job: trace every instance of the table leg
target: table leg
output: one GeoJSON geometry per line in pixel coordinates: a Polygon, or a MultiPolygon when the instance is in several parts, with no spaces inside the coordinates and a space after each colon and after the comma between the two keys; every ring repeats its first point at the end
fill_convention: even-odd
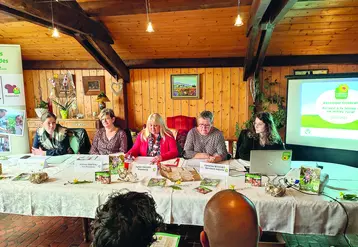
{"type": "Polygon", "coordinates": [[[89,219],[87,218],[82,218],[82,220],[83,234],[84,240],[85,242],[89,242],[89,219]]]}

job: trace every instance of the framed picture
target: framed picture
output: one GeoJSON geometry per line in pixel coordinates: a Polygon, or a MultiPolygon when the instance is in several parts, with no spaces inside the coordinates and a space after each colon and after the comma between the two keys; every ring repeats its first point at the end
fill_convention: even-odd
{"type": "Polygon", "coordinates": [[[171,98],[174,99],[199,99],[200,97],[200,75],[198,74],[181,74],[177,75],[171,75],[171,98]]]}
{"type": "Polygon", "coordinates": [[[97,95],[101,92],[105,92],[105,77],[103,76],[83,76],[83,86],[85,95],[97,95]]]}
{"type": "Polygon", "coordinates": [[[67,74],[59,74],[57,80],[58,78],[58,81],[55,86],[55,93],[56,97],[63,98],[71,96],[76,94],[76,86],[75,77],[76,76],[69,73],[67,74]]]}
{"type": "Polygon", "coordinates": [[[312,70],[294,70],[294,75],[313,75],[324,74],[328,74],[328,69],[314,69],[312,70]]]}

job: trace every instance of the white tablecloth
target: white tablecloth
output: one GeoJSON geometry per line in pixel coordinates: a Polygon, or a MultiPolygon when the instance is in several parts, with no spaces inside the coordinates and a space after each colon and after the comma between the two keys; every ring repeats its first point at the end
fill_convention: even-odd
{"type": "MultiPolygon", "coordinates": [[[[116,190],[126,189],[141,192],[150,192],[157,204],[157,211],[163,216],[166,223],[197,225],[203,225],[203,211],[208,200],[217,192],[231,185],[235,185],[239,192],[247,196],[255,203],[259,217],[259,221],[264,231],[273,231],[287,233],[299,233],[335,235],[343,231],[346,219],[343,209],[335,202],[324,196],[319,195],[309,196],[288,188],[286,197],[275,198],[265,193],[264,188],[250,187],[244,183],[244,176],[226,178],[210,193],[204,195],[193,190],[199,186],[200,182],[181,183],[183,190],[174,190],[169,187],[162,188],[146,186],[149,179],[148,177],[137,183],[125,183],[114,180],[112,184],[107,185],[94,183],[90,184],[64,185],[67,181],[71,181],[75,178],[82,180],[94,180],[94,172],[76,173],[73,168],[72,157],[70,159],[61,164],[44,169],[50,175],[50,180],[42,184],[33,184],[28,181],[22,181],[0,180],[0,212],[26,215],[43,216],[61,216],[94,218],[96,208],[106,201],[109,194],[116,190]]],[[[326,188],[324,192],[336,198],[343,189],[349,189],[345,192],[358,193],[358,171],[354,168],[330,164],[319,163],[325,166],[324,171],[330,175],[330,186],[339,187],[339,189],[326,188]]],[[[343,201],[348,212],[350,222],[347,233],[358,233],[358,203],[343,201]]],[[[18,175],[22,170],[17,166],[8,162],[3,162],[3,175],[18,175]]],[[[293,166],[302,164],[293,162],[293,166]]]]}

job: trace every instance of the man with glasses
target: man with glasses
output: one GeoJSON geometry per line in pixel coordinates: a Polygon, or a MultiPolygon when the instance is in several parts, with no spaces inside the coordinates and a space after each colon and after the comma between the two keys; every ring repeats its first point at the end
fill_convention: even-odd
{"type": "Polygon", "coordinates": [[[224,138],[222,132],[213,126],[213,113],[209,111],[202,111],[197,119],[198,126],[190,130],[187,137],[184,147],[184,158],[191,159],[204,159],[208,162],[214,163],[222,161],[227,159],[228,155],[226,147],[224,138]]]}

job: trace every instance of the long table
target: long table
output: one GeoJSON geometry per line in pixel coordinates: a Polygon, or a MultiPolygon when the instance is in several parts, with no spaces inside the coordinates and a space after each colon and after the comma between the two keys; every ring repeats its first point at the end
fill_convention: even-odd
{"type": "MultiPolygon", "coordinates": [[[[99,205],[103,204],[111,193],[123,189],[127,189],[131,191],[146,192],[150,193],[156,202],[158,211],[163,217],[166,224],[174,224],[203,225],[203,211],[208,200],[217,192],[234,185],[236,190],[250,198],[255,204],[259,218],[259,222],[264,231],[272,231],[284,233],[315,234],[336,235],[343,231],[346,221],[346,216],[344,211],[338,203],[322,195],[306,195],[288,188],[286,196],[279,198],[273,197],[265,193],[265,187],[252,187],[244,183],[244,176],[232,177],[223,180],[214,191],[204,195],[193,190],[199,186],[199,182],[182,183],[182,190],[175,190],[170,187],[146,187],[150,178],[145,178],[136,183],[126,183],[118,181],[113,177],[111,184],[100,184],[96,183],[84,184],[67,184],[75,178],[82,180],[94,180],[94,172],[79,173],[74,171],[73,162],[75,155],[64,162],[44,169],[49,174],[50,178],[45,184],[33,184],[27,181],[0,180],[0,212],[5,213],[39,216],[60,216],[94,218],[96,209],[99,205]]],[[[358,193],[358,171],[354,168],[326,163],[319,163],[324,166],[324,171],[330,175],[329,188],[325,188],[325,193],[333,197],[338,197],[340,191],[358,193]]],[[[358,203],[342,201],[349,215],[349,224],[347,233],[358,233],[358,203]]],[[[16,175],[23,171],[15,162],[2,162],[4,175],[16,175]]],[[[316,165],[308,162],[292,162],[292,166],[309,165],[316,165]]],[[[181,159],[181,165],[185,165],[187,161],[181,159]]],[[[232,161],[226,161],[229,166],[232,161]]]]}

